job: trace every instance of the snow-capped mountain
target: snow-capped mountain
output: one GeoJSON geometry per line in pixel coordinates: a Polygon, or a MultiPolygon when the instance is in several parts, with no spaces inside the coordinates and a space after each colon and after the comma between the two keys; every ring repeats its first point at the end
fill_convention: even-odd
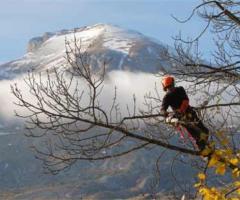
{"type": "MultiPolygon", "coordinates": [[[[1,156],[0,161],[0,199],[83,199],[103,199],[130,198],[135,199],[136,196],[143,196],[143,194],[151,194],[156,191],[164,192],[169,191],[175,186],[171,176],[169,165],[173,153],[165,154],[164,163],[160,171],[164,173],[161,179],[161,183],[156,185],[156,178],[154,172],[156,163],[155,162],[163,149],[144,149],[122,158],[96,162],[79,162],[68,171],[54,176],[49,176],[43,175],[42,163],[35,159],[29,147],[37,142],[22,135],[26,132],[17,126],[11,125],[10,120],[1,119],[1,114],[3,115],[8,112],[3,109],[0,115],[0,122],[6,120],[5,127],[0,128],[8,133],[18,133],[16,134],[2,134],[0,142],[0,152],[1,156]],[[11,188],[12,192],[7,191],[11,188]]],[[[54,67],[66,69],[72,66],[68,66],[64,57],[66,52],[65,41],[73,42],[74,36],[81,41],[81,48],[88,51],[91,60],[91,64],[96,65],[104,61],[108,61],[107,70],[121,70],[140,71],[152,73],[169,70],[170,64],[164,60],[164,51],[168,45],[162,44],[135,31],[125,30],[115,26],[100,24],[86,27],[73,30],[65,30],[54,33],[46,33],[42,36],[30,40],[27,47],[27,52],[22,58],[0,65],[0,79],[11,79],[23,74],[32,69],[36,71],[43,71],[54,67]]],[[[178,167],[181,176],[188,173],[189,181],[193,180],[194,172],[180,164],[178,167]]],[[[122,76],[121,79],[126,79],[123,91],[129,89],[128,80],[133,80],[122,76]]],[[[119,99],[126,99],[127,93],[123,92],[119,89],[119,99]]],[[[9,89],[8,81],[1,81],[2,87],[9,89]]],[[[137,84],[140,91],[144,96],[144,89],[137,84]]],[[[10,97],[4,97],[5,100],[10,102],[10,97]]],[[[8,107],[6,104],[2,103],[3,107],[8,107]]],[[[16,79],[20,85],[20,80],[16,79]]],[[[110,76],[114,78],[118,76],[110,76]]],[[[40,141],[39,145],[43,145],[40,141]]]]}
{"type": "Polygon", "coordinates": [[[87,49],[88,52],[91,56],[91,64],[97,65],[103,61],[107,61],[107,66],[108,71],[113,70],[121,70],[140,71],[153,73],[159,71],[165,71],[169,64],[164,60],[163,51],[167,46],[151,38],[149,38],[135,31],[125,30],[116,26],[101,24],[96,24],[98,25],[89,26],[71,30],[64,30],[54,33],[46,33],[42,36],[31,39],[27,47],[27,53],[22,58],[0,65],[0,79],[12,78],[29,70],[35,70],[40,71],[53,68],[66,67],[67,69],[66,60],[64,57],[66,52],[65,43],[66,40],[73,44],[74,36],[75,36],[77,40],[81,41],[81,48],[83,51],[87,49]]]}

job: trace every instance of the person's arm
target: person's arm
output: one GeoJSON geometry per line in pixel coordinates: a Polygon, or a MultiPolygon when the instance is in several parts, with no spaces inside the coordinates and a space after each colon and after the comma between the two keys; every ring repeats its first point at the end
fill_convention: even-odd
{"type": "Polygon", "coordinates": [[[167,99],[167,95],[165,95],[162,101],[161,109],[161,113],[166,117],[168,116],[168,114],[167,110],[169,106],[169,103],[167,99]]]}
{"type": "Polygon", "coordinates": [[[178,112],[183,113],[185,113],[187,109],[189,106],[189,99],[186,93],[186,92],[182,86],[182,94],[183,100],[181,104],[179,110],[178,108],[178,112]]]}
{"type": "Polygon", "coordinates": [[[187,109],[189,106],[189,101],[190,100],[187,99],[183,100],[179,109],[177,110],[181,113],[185,113],[187,109]]]}

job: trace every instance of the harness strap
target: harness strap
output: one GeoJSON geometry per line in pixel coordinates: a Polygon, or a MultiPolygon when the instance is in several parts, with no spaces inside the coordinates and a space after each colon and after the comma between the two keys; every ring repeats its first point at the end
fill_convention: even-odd
{"type": "Polygon", "coordinates": [[[198,148],[198,144],[197,146],[196,141],[186,128],[180,125],[179,124],[176,128],[179,133],[180,133],[180,138],[184,141],[185,145],[187,143],[187,139],[188,137],[195,148],[198,148]],[[185,136],[186,134],[187,138],[185,136]]]}

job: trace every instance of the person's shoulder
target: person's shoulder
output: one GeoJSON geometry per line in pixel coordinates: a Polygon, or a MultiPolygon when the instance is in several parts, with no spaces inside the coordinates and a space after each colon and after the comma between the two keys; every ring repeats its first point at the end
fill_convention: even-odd
{"type": "Polygon", "coordinates": [[[184,87],[182,86],[178,86],[175,88],[184,89],[184,87]]]}
{"type": "Polygon", "coordinates": [[[184,90],[185,91],[184,87],[183,86],[179,86],[175,88],[178,90],[184,90]]]}
{"type": "Polygon", "coordinates": [[[186,92],[184,88],[185,87],[179,86],[175,88],[175,92],[179,94],[186,94],[186,92]]]}

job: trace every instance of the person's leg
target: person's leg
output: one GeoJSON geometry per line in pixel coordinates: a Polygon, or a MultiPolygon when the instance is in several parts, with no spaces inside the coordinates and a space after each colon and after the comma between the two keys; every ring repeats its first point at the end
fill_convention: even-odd
{"type": "Polygon", "coordinates": [[[186,125],[185,127],[187,130],[195,140],[198,147],[200,151],[204,150],[206,146],[207,142],[207,138],[206,135],[200,128],[191,126],[190,125],[186,125]]]}
{"type": "Polygon", "coordinates": [[[188,111],[188,115],[187,115],[189,123],[190,122],[196,123],[196,125],[190,125],[188,126],[192,126],[188,128],[191,133],[195,139],[197,144],[198,145],[200,150],[203,150],[206,146],[208,142],[209,132],[208,128],[206,128],[202,122],[198,117],[197,113],[192,109],[190,108],[188,111]]]}

